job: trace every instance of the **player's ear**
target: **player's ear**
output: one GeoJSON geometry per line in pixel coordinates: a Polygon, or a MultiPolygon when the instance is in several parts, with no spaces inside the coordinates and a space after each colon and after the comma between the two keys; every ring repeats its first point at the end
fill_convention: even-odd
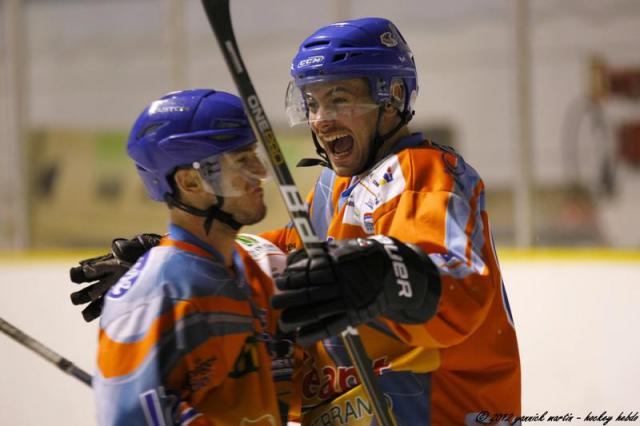
{"type": "Polygon", "coordinates": [[[391,93],[391,100],[385,104],[385,115],[395,115],[399,111],[401,111],[403,104],[404,106],[405,92],[405,88],[401,81],[395,79],[391,84],[390,95],[391,93]]]}
{"type": "Polygon", "coordinates": [[[177,189],[179,190],[181,194],[191,194],[195,195],[205,191],[204,183],[201,177],[198,172],[194,169],[189,168],[187,169],[179,169],[175,172],[174,177],[175,184],[177,189]]]}

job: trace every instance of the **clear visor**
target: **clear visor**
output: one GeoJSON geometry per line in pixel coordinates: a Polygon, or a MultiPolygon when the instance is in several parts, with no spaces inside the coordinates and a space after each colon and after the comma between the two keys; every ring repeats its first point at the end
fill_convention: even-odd
{"type": "Polygon", "coordinates": [[[272,177],[270,165],[266,152],[260,144],[254,144],[229,152],[212,156],[193,163],[193,165],[213,194],[225,197],[236,197],[245,195],[260,187],[272,177]]]}
{"type": "Polygon", "coordinates": [[[354,118],[369,113],[379,107],[368,95],[364,100],[362,95],[344,90],[339,81],[320,83],[314,83],[304,86],[301,90],[292,79],[288,86],[285,101],[285,111],[291,127],[315,123],[315,122],[354,118]]]}

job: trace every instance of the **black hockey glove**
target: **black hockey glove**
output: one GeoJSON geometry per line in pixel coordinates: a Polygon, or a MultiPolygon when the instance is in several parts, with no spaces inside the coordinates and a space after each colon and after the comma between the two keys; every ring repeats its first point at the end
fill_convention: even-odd
{"type": "Polygon", "coordinates": [[[439,273],[427,255],[417,247],[385,236],[377,236],[369,238],[326,242],[327,256],[317,259],[309,259],[304,251],[293,251],[287,258],[287,269],[275,279],[279,291],[272,299],[272,307],[283,310],[280,321],[281,328],[286,332],[298,329],[298,343],[305,346],[318,340],[339,334],[349,326],[356,326],[367,322],[381,315],[396,322],[414,324],[425,322],[435,315],[438,305],[441,289],[439,273]]]}
{"type": "Polygon", "coordinates": [[[74,305],[89,304],[81,311],[85,321],[89,322],[100,316],[102,310],[104,294],[120,279],[136,261],[140,257],[147,251],[158,244],[161,236],[154,234],[140,234],[130,240],[119,238],[113,240],[111,247],[111,253],[101,256],[80,261],[80,265],[70,269],[70,279],[75,283],[94,283],[71,294],[71,300],[74,305]]]}

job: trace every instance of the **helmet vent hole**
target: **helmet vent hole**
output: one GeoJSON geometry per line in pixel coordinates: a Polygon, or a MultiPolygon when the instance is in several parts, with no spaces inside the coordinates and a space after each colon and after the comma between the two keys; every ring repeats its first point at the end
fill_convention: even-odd
{"type": "Polygon", "coordinates": [[[340,53],[342,54],[337,54],[333,56],[332,61],[332,62],[336,62],[341,61],[345,59],[347,55],[346,53],[340,53]]]}
{"type": "Polygon", "coordinates": [[[213,128],[218,129],[231,129],[245,127],[246,123],[240,121],[232,120],[216,120],[214,123],[213,128]]]}
{"type": "Polygon", "coordinates": [[[324,40],[318,40],[320,41],[315,41],[307,44],[303,47],[307,48],[310,48],[320,46],[328,45],[331,42],[324,40]]]}
{"type": "Polygon", "coordinates": [[[160,122],[158,123],[153,123],[140,130],[136,137],[138,138],[138,139],[146,136],[153,132],[163,125],[164,123],[160,122]]]}
{"type": "Polygon", "coordinates": [[[217,141],[226,141],[232,139],[236,137],[235,135],[223,134],[225,135],[213,135],[209,136],[209,139],[217,141]]]}

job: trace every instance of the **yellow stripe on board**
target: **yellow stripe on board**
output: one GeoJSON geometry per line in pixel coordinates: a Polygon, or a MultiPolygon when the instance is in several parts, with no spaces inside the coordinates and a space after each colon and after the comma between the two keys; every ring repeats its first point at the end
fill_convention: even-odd
{"type": "Polygon", "coordinates": [[[570,247],[560,248],[540,248],[524,249],[508,248],[497,248],[498,257],[500,261],[531,262],[553,262],[572,261],[595,262],[605,262],[640,263],[640,250],[632,250],[601,248],[595,247],[574,248],[570,247]]]}
{"type": "MultiPolygon", "coordinates": [[[[544,262],[565,261],[610,262],[618,262],[631,263],[640,262],[640,250],[628,250],[593,247],[575,248],[568,247],[560,248],[543,248],[521,249],[506,247],[497,247],[499,261],[524,261],[544,262]]],[[[78,249],[57,249],[14,251],[0,251],[0,264],[48,262],[68,262],[71,266],[80,260],[107,254],[108,247],[102,248],[78,249]]]]}

